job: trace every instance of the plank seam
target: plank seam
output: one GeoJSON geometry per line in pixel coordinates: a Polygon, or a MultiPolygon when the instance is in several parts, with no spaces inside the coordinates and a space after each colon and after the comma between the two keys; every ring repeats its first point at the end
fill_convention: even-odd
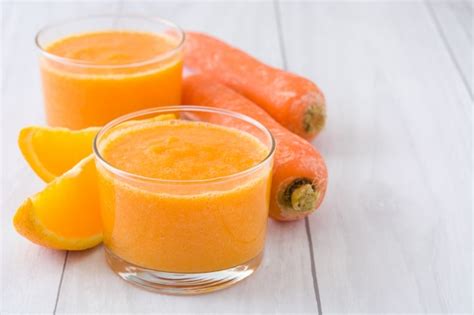
{"type": "Polygon", "coordinates": [[[284,47],[283,33],[282,32],[281,13],[280,8],[278,0],[274,0],[274,6],[276,21],[277,30],[279,46],[280,51],[282,59],[283,66],[284,70],[288,68],[286,55],[284,47]]]}
{"type": "Polygon", "coordinates": [[[449,43],[438,19],[435,14],[433,9],[429,3],[429,2],[425,1],[425,5],[428,11],[430,16],[434,23],[438,33],[441,38],[444,45],[457,71],[460,76],[463,83],[471,99],[474,100],[474,96],[471,88],[467,79],[464,75],[458,62],[449,43]]]}
{"type": "MultiPolygon", "coordinates": [[[[322,310],[321,301],[318,282],[314,254],[312,238],[308,219],[309,218],[305,217],[305,226],[306,234],[308,242],[310,257],[311,267],[311,271],[313,283],[313,287],[316,300],[317,304],[318,314],[322,315],[322,310]]],[[[281,14],[280,8],[278,0],[273,0],[277,30],[280,51],[282,59],[283,66],[284,70],[288,68],[286,55],[284,47],[284,42],[282,29],[281,14]]]]}
{"type": "Polygon", "coordinates": [[[62,269],[61,275],[57,292],[55,304],[53,312],[53,314],[56,314],[58,304],[60,296],[60,292],[62,287],[63,280],[67,262],[69,253],[69,251],[66,251],[65,257],[62,269]]]}
{"type": "Polygon", "coordinates": [[[322,315],[322,308],[318,282],[317,275],[316,266],[314,257],[314,253],[312,239],[309,223],[308,217],[305,217],[305,225],[306,233],[308,241],[310,255],[311,261],[311,270],[313,281],[313,285],[315,293],[316,301],[317,301],[318,313],[320,315],[322,315]]]}

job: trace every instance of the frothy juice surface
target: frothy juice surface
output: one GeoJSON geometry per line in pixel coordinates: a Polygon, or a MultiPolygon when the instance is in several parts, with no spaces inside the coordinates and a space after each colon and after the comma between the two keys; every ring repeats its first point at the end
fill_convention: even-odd
{"type": "Polygon", "coordinates": [[[128,125],[106,134],[99,147],[102,157],[116,168],[130,173],[162,180],[200,180],[200,183],[142,182],[117,175],[98,164],[104,231],[104,243],[114,254],[127,261],[142,267],[171,272],[205,272],[226,269],[246,262],[257,256],[263,249],[268,211],[271,173],[271,165],[256,167],[255,171],[242,172],[255,166],[265,159],[270,150],[254,137],[238,130],[207,123],[179,120],[169,120],[128,125]],[[224,176],[228,179],[212,180],[224,176]]]}
{"type": "Polygon", "coordinates": [[[46,52],[68,60],[41,57],[41,69],[46,115],[49,125],[62,126],[77,129],[92,126],[100,126],[121,115],[141,109],[165,105],[179,104],[181,91],[182,55],[180,50],[174,50],[179,44],[177,40],[168,36],[149,33],[121,31],[107,31],[73,35],[56,41],[46,47],[46,52]]]}

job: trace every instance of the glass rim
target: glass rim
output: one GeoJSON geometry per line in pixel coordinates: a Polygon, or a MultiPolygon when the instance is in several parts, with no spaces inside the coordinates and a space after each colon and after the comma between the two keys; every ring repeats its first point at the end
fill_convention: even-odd
{"type": "Polygon", "coordinates": [[[274,137],[268,128],[258,121],[246,115],[233,111],[213,107],[190,105],[178,105],[174,106],[165,106],[152,108],[138,111],[121,116],[111,121],[101,128],[94,138],[93,145],[93,152],[98,161],[108,170],[117,175],[140,181],[144,181],[159,184],[200,184],[222,182],[252,173],[259,169],[273,157],[276,149],[276,142],[274,137]],[[185,111],[204,112],[224,115],[244,121],[256,127],[263,132],[270,139],[270,149],[266,156],[256,164],[239,172],[223,176],[206,179],[177,180],[171,179],[163,179],[141,175],[126,171],[116,167],[109,163],[100,153],[98,147],[98,143],[105,132],[118,125],[131,119],[141,116],[153,114],[164,114],[171,111],[185,111]]]}
{"type": "Polygon", "coordinates": [[[64,19],[60,21],[43,26],[36,34],[34,39],[35,45],[42,55],[52,60],[66,64],[84,68],[111,69],[120,69],[145,66],[151,64],[161,61],[171,56],[180,50],[184,44],[186,35],[183,29],[175,23],[163,18],[157,17],[153,17],[142,15],[105,14],[103,15],[98,15],[86,16],[69,19],[64,19]],[[178,31],[180,37],[179,41],[175,47],[146,60],[139,61],[122,64],[109,65],[105,64],[95,64],[92,62],[82,61],[77,59],[62,57],[47,51],[45,46],[40,43],[40,37],[46,31],[72,23],[91,20],[101,18],[125,18],[151,21],[156,23],[165,25],[178,31]]]}

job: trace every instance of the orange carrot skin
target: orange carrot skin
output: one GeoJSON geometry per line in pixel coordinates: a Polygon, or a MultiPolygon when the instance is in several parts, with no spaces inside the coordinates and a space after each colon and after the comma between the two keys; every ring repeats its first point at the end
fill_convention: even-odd
{"type": "Polygon", "coordinates": [[[310,141],[322,128],[325,122],[325,99],[323,93],[314,83],[309,80],[286,71],[274,68],[264,64],[244,52],[208,35],[194,32],[187,32],[185,48],[185,66],[196,73],[205,73],[214,79],[229,86],[261,107],[286,128],[310,141]],[[314,107],[317,113],[312,122],[315,128],[308,130],[308,126],[305,127],[304,118],[311,103],[314,107]]]}
{"type": "Polygon", "coordinates": [[[271,190],[270,217],[282,221],[296,220],[304,217],[319,207],[324,197],[327,186],[327,168],[321,155],[312,145],[300,137],[292,133],[278,123],[266,112],[251,101],[223,84],[218,83],[203,75],[194,75],[184,79],[182,99],[184,104],[188,104],[222,108],[244,114],[255,119],[264,125],[270,130],[276,141],[276,148],[271,190]],[[310,180],[319,194],[316,206],[312,211],[303,213],[286,208],[279,202],[278,197],[289,182],[298,178],[305,178],[310,180]]]}

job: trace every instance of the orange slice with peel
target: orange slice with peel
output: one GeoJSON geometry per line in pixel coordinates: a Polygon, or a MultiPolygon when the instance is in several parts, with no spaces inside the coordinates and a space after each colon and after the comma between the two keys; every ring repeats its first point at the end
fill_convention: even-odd
{"type": "Polygon", "coordinates": [[[14,226],[19,233],[34,243],[50,248],[66,250],[80,250],[94,247],[102,241],[102,229],[100,215],[99,198],[94,157],[90,154],[71,169],[48,184],[44,190],[29,198],[19,207],[14,217],[14,226]]]}
{"type": "Polygon", "coordinates": [[[85,157],[92,153],[92,143],[95,136],[100,129],[99,127],[93,127],[80,130],[71,130],[66,128],[50,127],[31,126],[22,129],[19,134],[18,143],[21,151],[25,159],[36,174],[46,182],[50,182],[68,170],[85,157]]]}
{"type": "MultiPolygon", "coordinates": [[[[44,190],[29,198],[18,208],[13,220],[15,229],[26,238],[35,243],[50,248],[65,250],[81,250],[97,246],[102,240],[102,231],[96,169],[92,150],[93,140],[100,128],[94,127],[76,131],[62,128],[32,126],[25,128],[20,132],[19,143],[23,155],[35,172],[43,179],[50,182],[44,190]]],[[[146,121],[154,121],[176,119],[176,115],[170,114],[154,116],[146,121]]],[[[138,121],[128,121],[122,125],[128,126],[138,121]]]]}
{"type": "MultiPolygon", "coordinates": [[[[49,182],[67,171],[82,159],[92,153],[92,147],[94,138],[100,129],[100,127],[94,127],[78,130],[71,130],[66,128],[56,127],[52,127],[30,126],[22,129],[19,134],[18,143],[21,151],[25,159],[36,174],[46,182],[49,182]]],[[[162,114],[145,120],[148,121],[158,121],[176,119],[175,114],[162,114]]],[[[123,127],[140,122],[135,120],[131,120],[119,125],[123,127]]]]}

